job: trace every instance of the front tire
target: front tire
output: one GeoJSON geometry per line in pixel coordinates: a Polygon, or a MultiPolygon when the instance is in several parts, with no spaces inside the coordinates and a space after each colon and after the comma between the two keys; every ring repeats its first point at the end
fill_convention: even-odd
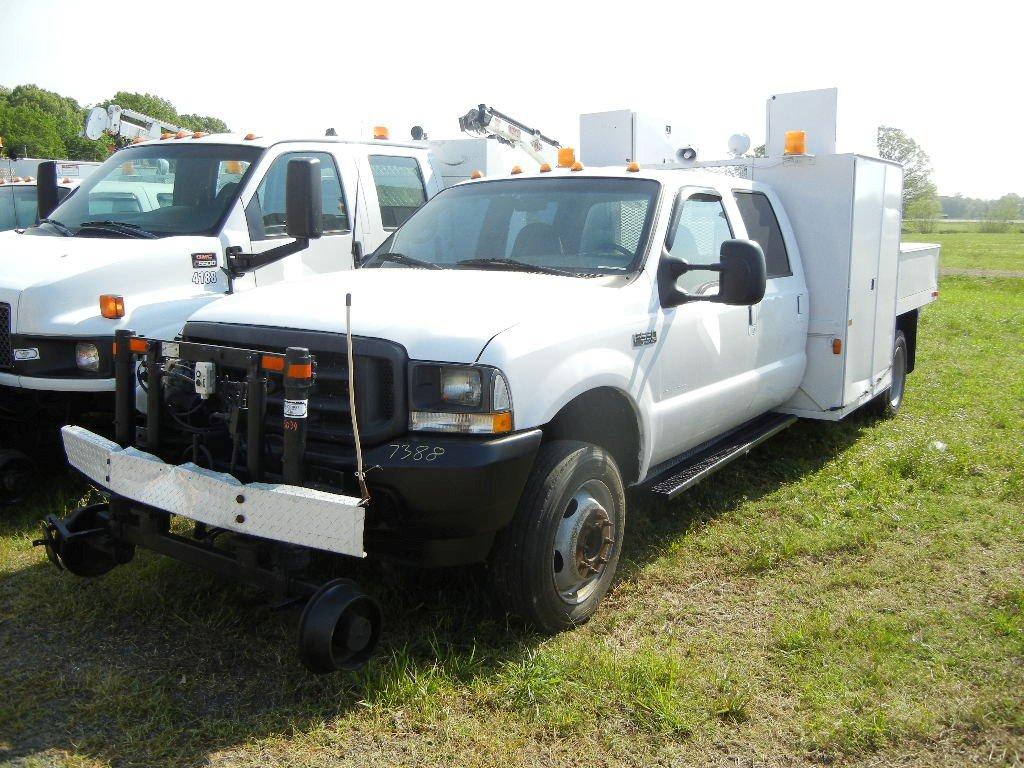
{"type": "Polygon", "coordinates": [[[554,634],[589,620],[611,585],[621,550],[625,519],[625,498],[622,477],[615,460],[603,448],[587,443],[565,440],[543,444],[511,524],[499,534],[489,561],[491,578],[497,597],[509,612],[523,617],[543,633],[554,634]]]}

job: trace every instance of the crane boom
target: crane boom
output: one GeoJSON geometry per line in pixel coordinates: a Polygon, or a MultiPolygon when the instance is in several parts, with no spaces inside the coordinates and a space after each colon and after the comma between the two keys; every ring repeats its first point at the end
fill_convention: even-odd
{"type": "Polygon", "coordinates": [[[492,107],[481,104],[476,108],[472,109],[459,119],[460,129],[465,133],[494,139],[509,146],[521,149],[531,156],[539,165],[547,162],[542,153],[545,145],[557,150],[561,147],[559,142],[513,118],[500,112],[492,107]]]}
{"type": "Polygon", "coordinates": [[[186,129],[133,110],[110,104],[107,108],[97,106],[90,110],[86,117],[81,136],[97,141],[104,134],[112,136],[126,143],[138,138],[157,139],[165,132],[176,133],[186,129]]]}

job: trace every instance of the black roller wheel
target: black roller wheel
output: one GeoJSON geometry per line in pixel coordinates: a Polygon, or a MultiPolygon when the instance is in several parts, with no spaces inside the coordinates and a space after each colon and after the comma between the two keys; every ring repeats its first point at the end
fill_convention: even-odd
{"type": "Polygon", "coordinates": [[[314,673],[326,673],[341,670],[356,670],[365,665],[371,657],[380,638],[382,617],[378,603],[359,589],[354,581],[339,578],[326,583],[310,598],[301,615],[299,626],[299,652],[302,663],[314,673]]]}
{"type": "Polygon", "coordinates": [[[9,506],[19,503],[29,494],[33,487],[36,473],[34,462],[27,456],[19,451],[11,449],[0,449],[0,506],[9,506]]]}
{"type": "Polygon", "coordinates": [[[128,562],[134,557],[134,545],[117,541],[109,533],[109,511],[106,504],[96,504],[76,510],[62,520],[49,519],[43,523],[43,538],[38,542],[45,547],[49,558],[58,566],[79,577],[95,577],[105,574],[117,566],[128,562]]]}

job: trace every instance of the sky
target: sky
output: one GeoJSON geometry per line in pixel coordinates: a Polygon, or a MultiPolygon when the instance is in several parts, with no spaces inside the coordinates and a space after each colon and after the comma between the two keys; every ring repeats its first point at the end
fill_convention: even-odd
{"type": "Polygon", "coordinates": [[[1016,137],[1024,119],[1019,52],[1024,3],[975,0],[969,3],[786,0],[782,2],[597,2],[509,3],[378,0],[371,2],[263,2],[90,3],[67,0],[3,0],[0,85],[32,83],[89,104],[103,102],[119,90],[150,92],[171,100],[179,112],[218,115],[235,131],[311,136],[333,126],[342,137],[369,138],[374,125],[388,125],[394,138],[405,137],[413,124],[423,125],[433,139],[458,136],[457,117],[483,101],[569,145],[577,143],[579,113],[626,108],[673,122],[675,134],[697,147],[702,158],[724,157],[730,134],[748,132],[755,146],[765,139],[765,100],[774,93],[838,86],[841,151],[871,151],[878,124],[903,128],[930,154],[939,192],[991,199],[1013,191],[1024,195],[1024,155],[1016,137]]]}

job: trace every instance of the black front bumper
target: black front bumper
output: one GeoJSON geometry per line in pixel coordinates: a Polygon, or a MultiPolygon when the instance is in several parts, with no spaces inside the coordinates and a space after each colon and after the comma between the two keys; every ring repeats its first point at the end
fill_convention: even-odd
{"type": "Polygon", "coordinates": [[[84,337],[54,337],[14,334],[11,337],[11,349],[32,349],[38,352],[37,358],[32,360],[13,360],[13,367],[3,369],[3,372],[25,377],[60,379],[110,379],[113,375],[113,336],[84,337]],[[76,361],[76,348],[79,343],[95,344],[99,355],[99,365],[97,371],[88,371],[78,368],[76,361]]]}

